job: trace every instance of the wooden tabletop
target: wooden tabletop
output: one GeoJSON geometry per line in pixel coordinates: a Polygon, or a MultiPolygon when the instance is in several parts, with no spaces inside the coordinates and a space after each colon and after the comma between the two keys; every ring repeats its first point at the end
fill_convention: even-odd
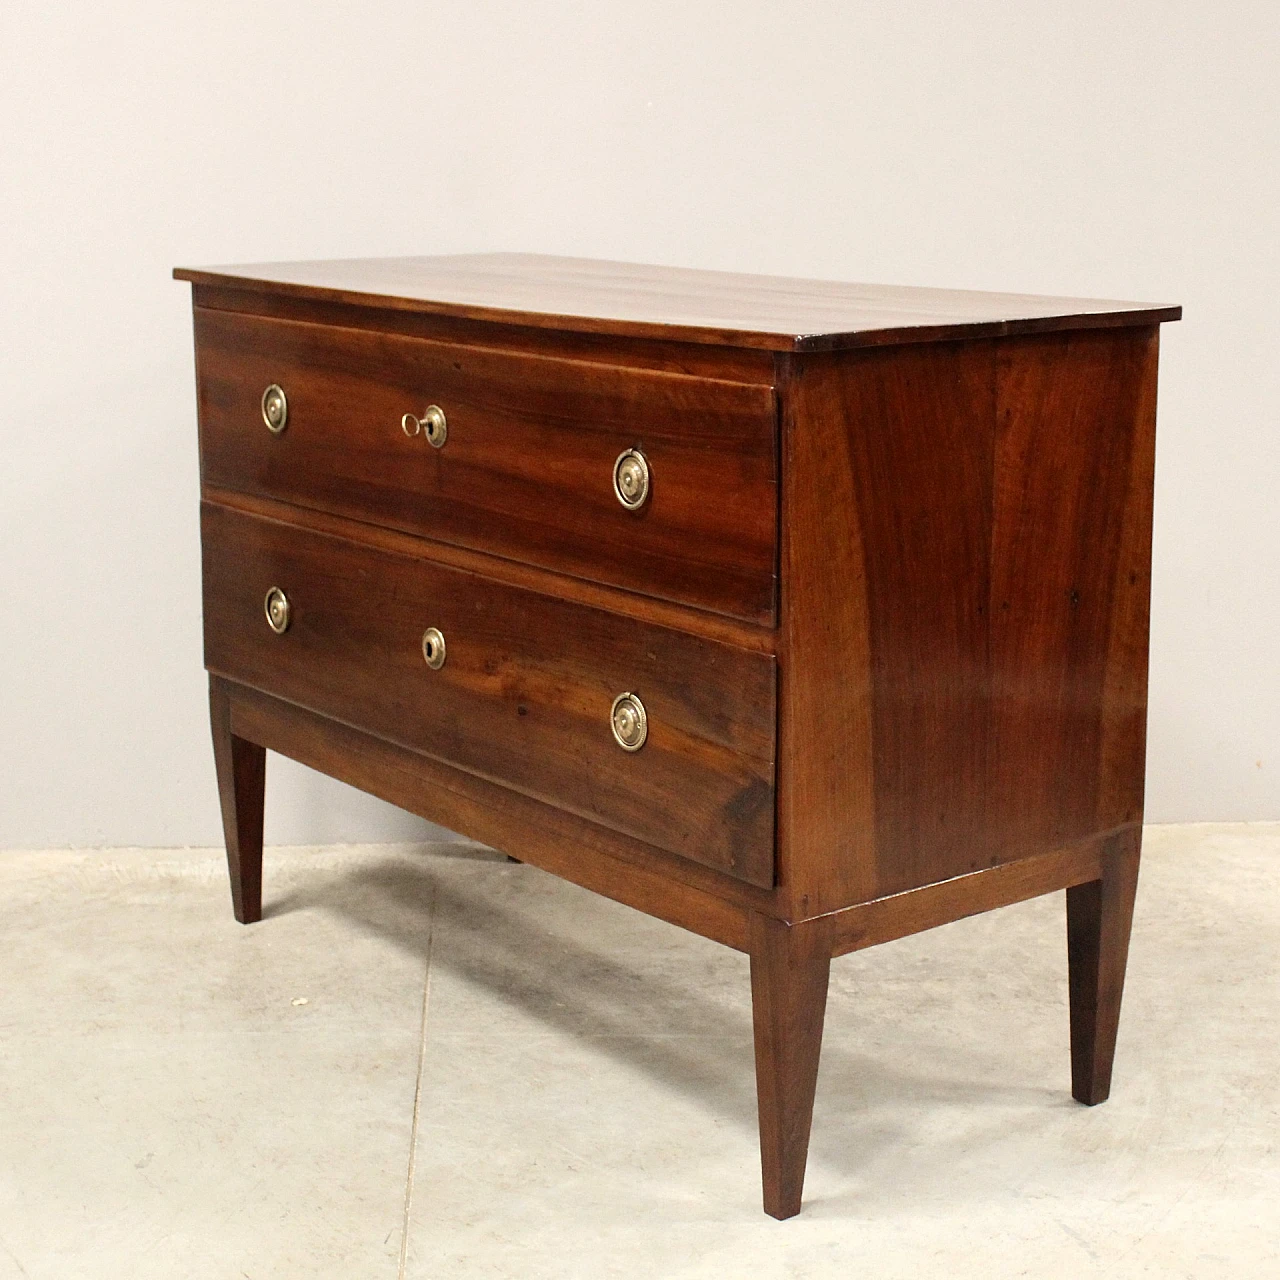
{"type": "Polygon", "coordinates": [[[530,254],[496,253],[448,256],[341,260],[175,269],[174,277],[195,283],[357,305],[586,332],[796,351],[827,350],[905,342],[1156,323],[1180,319],[1180,306],[884,285],[845,283],[652,266],[530,254]]]}

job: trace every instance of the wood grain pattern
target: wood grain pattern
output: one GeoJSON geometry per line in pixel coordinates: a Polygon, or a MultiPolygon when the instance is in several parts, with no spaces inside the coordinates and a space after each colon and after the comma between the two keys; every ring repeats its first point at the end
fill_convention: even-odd
{"type": "Polygon", "coordinates": [[[791,357],[780,357],[777,380],[782,398],[782,460],[779,664],[779,711],[777,876],[789,920],[803,919],[876,896],[875,803],[869,606],[861,514],[854,503],[850,434],[857,426],[846,413],[836,357],[814,369],[791,357]]]}
{"type": "Polygon", "coordinates": [[[1093,838],[1059,850],[1023,858],[841,909],[825,917],[830,922],[833,954],[840,955],[901,938],[971,916],[1097,879],[1101,875],[1102,848],[1111,835],[1100,840],[1093,838]]]}
{"type": "Polygon", "coordinates": [[[195,320],[204,483],[282,499],[767,624],[774,619],[777,521],[776,412],[772,388],[332,327],[197,310],[195,320]],[[624,510],[613,491],[614,460],[629,447],[645,452],[653,477],[651,497],[640,511],[624,510]],[[406,411],[421,415],[430,402],[447,413],[449,437],[442,450],[405,434],[400,423],[406,411]],[[262,423],[260,399],[270,382],[282,385],[290,402],[287,428],[274,437],[262,423]]]}
{"type": "Polygon", "coordinates": [[[265,751],[262,746],[236,735],[232,727],[230,702],[225,685],[214,677],[209,682],[210,721],[234,913],[236,920],[245,924],[261,921],[265,777],[265,751]]]}
{"type": "Polygon", "coordinates": [[[233,730],[239,738],[266,747],[439,824],[498,849],[512,851],[519,859],[595,892],[740,951],[749,951],[749,913],[772,910],[774,895],[517,792],[251,688],[213,677],[228,695],[233,730]]]}
{"type": "Polygon", "coordinates": [[[571,578],[514,560],[438,542],[425,543],[420,538],[393,530],[274,500],[205,485],[204,496],[208,501],[258,516],[357,541],[369,547],[412,556],[422,555],[427,544],[432,561],[472,574],[599,609],[626,618],[678,630],[754,652],[775,654],[777,633],[771,629],[581,579],[571,578]]]}
{"type": "Polygon", "coordinates": [[[1133,303],[791,279],[525,254],[481,254],[412,258],[262,264],[175,270],[175,278],[199,284],[330,302],[580,332],[793,351],[838,349],[866,345],[1159,322],[1179,318],[1181,308],[1133,303]]]}
{"type": "Polygon", "coordinates": [[[832,952],[829,920],[823,919],[792,925],[757,913],[751,917],[751,977],[764,1211],[779,1220],[793,1216],[800,1211],[815,1095],[832,952]]]}
{"type": "Polygon", "coordinates": [[[1141,819],[1157,331],[1150,328],[915,347],[794,359],[785,381],[779,867],[797,917],[887,895],[1056,848],[1141,819]],[[803,438],[818,423],[820,444],[803,438]]]}
{"type": "Polygon", "coordinates": [[[1001,351],[998,369],[1000,391],[990,604],[991,735],[987,765],[992,796],[1002,803],[998,816],[1005,843],[1005,855],[1140,821],[1143,811],[1149,601],[1158,329],[1109,336],[1078,334],[1051,344],[1040,338],[1001,351]]]}
{"type": "Polygon", "coordinates": [[[702,343],[538,327],[514,316],[511,322],[470,319],[462,316],[388,308],[384,306],[328,301],[305,293],[293,295],[211,284],[196,284],[191,288],[196,309],[227,311],[308,323],[394,333],[431,340],[633,368],[640,368],[744,383],[769,384],[774,370],[774,352],[759,348],[718,346],[702,343]]]}
{"type": "Polygon", "coordinates": [[[360,543],[206,503],[202,506],[206,665],[212,670],[411,747],[653,844],[765,887],[773,884],[774,662],[769,656],[634,622],[458,571],[427,558],[376,550],[360,543]],[[612,700],[626,690],[641,696],[648,712],[650,737],[640,752],[624,753],[613,740],[609,725],[612,700]],[[286,591],[293,617],[286,635],[274,635],[263,616],[263,598],[272,585],[286,591]],[[447,661],[439,672],[426,667],[419,644],[426,626],[440,627],[446,637],[447,661]]]}

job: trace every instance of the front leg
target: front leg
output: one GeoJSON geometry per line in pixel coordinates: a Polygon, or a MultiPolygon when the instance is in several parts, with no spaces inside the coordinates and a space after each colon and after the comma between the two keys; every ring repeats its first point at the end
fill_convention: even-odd
{"type": "Polygon", "coordinates": [[[246,924],[259,921],[261,916],[265,765],[265,748],[233,735],[231,728],[230,699],[224,680],[210,675],[209,687],[211,729],[235,919],[246,924]]]}
{"type": "Polygon", "coordinates": [[[1109,1095],[1140,859],[1141,828],[1109,840],[1102,854],[1102,878],[1067,889],[1072,1092],[1075,1099],[1090,1106],[1105,1101],[1109,1095]]]}
{"type": "Polygon", "coordinates": [[[765,1212],[781,1220],[799,1213],[808,1151],[831,960],[831,938],[825,920],[791,925],[762,914],[752,915],[750,955],[759,1122],[765,1212]]]}

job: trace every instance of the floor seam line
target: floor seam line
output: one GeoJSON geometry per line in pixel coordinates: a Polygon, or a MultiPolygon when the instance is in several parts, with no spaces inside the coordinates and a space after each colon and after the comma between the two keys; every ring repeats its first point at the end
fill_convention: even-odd
{"type": "Polygon", "coordinates": [[[397,1276],[397,1280],[405,1280],[411,1219],[421,1107],[422,1086],[426,1053],[426,1037],[436,914],[436,896],[433,885],[428,919],[428,932],[425,958],[418,1052],[402,1225],[402,1237],[397,1276]]]}

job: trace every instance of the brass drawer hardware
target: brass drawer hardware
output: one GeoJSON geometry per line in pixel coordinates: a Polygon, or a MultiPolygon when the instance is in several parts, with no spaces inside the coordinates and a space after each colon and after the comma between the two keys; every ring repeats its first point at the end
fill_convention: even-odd
{"type": "Polygon", "coordinates": [[[290,626],[291,607],[285,592],[280,588],[272,586],[266,594],[264,604],[265,615],[269,625],[276,634],[283,634],[290,626]]]}
{"type": "Polygon", "coordinates": [[[647,714],[641,699],[631,692],[624,692],[614,700],[611,710],[611,727],[614,738],[623,749],[629,752],[639,751],[647,739],[647,714]]]}
{"type": "Polygon", "coordinates": [[[282,388],[274,383],[267,386],[262,395],[261,404],[262,417],[270,432],[277,435],[283,432],[287,424],[288,412],[287,398],[282,388]]]}
{"type": "Polygon", "coordinates": [[[443,667],[446,657],[446,650],[445,639],[442,633],[438,628],[430,627],[423,633],[422,642],[422,650],[424,659],[428,667],[433,670],[438,670],[443,667]]]}
{"type": "Polygon", "coordinates": [[[421,418],[409,413],[404,414],[401,422],[402,428],[406,435],[412,437],[422,433],[434,448],[442,448],[447,438],[447,421],[443,410],[435,404],[428,406],[421,418]]]}
{"type": "Polygon", "coordinates": [[[637,449],[627,449],[616,459],[613,474],[614,492],[622,506],[630,510],[637,510],[645,505],[650,493],[650,469],[645,455],[637,449]]]}

